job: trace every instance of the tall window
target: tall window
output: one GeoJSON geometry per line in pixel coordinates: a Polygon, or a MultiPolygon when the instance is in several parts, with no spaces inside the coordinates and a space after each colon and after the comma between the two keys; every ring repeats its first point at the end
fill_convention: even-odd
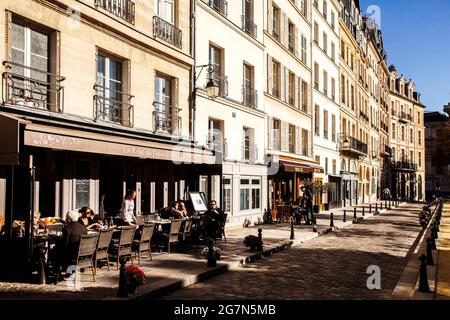
{"type": "Polygon", "coordinates": [[[326,156],[325,161],[325,174],[328,174],[329,173],[328,169],[329,171],[328,164],[328,159],[326,156]]]}
{"type": "Polygon", "coordinates": [[[319,105],[315,105],[315,133],[316,135],[320,135],[320,109],[319,105]]]}
{"type": "Polygon", "coordinates": [[[394,122],[392,125],[392,139],[396,139],[396,133],[395,135],[396,130],[396,126],[394,122]]]}
{"type": "Polygon", "coordinates": [[[277,119],[274,119],[273,122],[273,140],[272,142],[273,150],[281,150],[281,121],[277,119]]]}
{"type": "Polygon", "coordinates": [[[281,79],[280,70],[280,64],[274,60],[272,62],[272,80],[273,84],[272,93],[273,95],[279,98],[280,96],[280,77],[281,79]]]}
{"type": "Polygon", "coordinates": [[[336,117],[333,113],[332,116],[332,133],[331,137],[333,142],[336,142],[336,117]]]}
{"type": "Polygon", "coordinates": [[[89,207],[90,203],[90,162],[86,161],[76,161],[75,166],[75,208],[81,208],[85,206],[89,207]]]}
{"type": "Polygon", "coordinates": [[[314,63],[314,88],[317,90],[319,90],[319,65],[318,63],[314,63]]]}
{"type": "Polygon", "coordinates": [[[331,42],[331,58],[334,62],[335,60],[335,46],[334,42],[331,42]]]}
{"type": "Polygon", "coordinates": [[[288,88],[288,101],[291,106],[294,106],[295,96],[295,75],[291,72],[289,72],[289,74],[288,81],[289,79],[288,88]]]}
{"type": "Polygon", "coordinates": [[[323,50],[327,55],[328,47],[328,38],[326,33],[324,31],[323,34],[323,50]]]}
{"type": "Polygon", "coordinates": [[[323,70],[323,92],[325,96],[328,96],[328,75],[327,71],[323,70]]]}
{"type": "Polygon", "coordinates": [[[333,159],[332,162],[332,174],[335,175],[337,174],[337,163],[336,159],[333,159]]]}
{"type": "Polygon", "coordinates": [[[334,78],[332,78],[331,81],[331,97],[334,102],[336,98],[336,82],[334,78]]]}
{"type": "Polygon", "coordinates": [[[222,179],[223,185],[223,210],[228,213],[231,212],[232,197],[232,193],[231,178],[229,178],[223,177],[223,181],[222,179]]]}
{"type": "Polygon", "coordinates": [[[403,126],[401,126],[401,137],[402,141],[405,141],[405,127],[403,126]]]}
{"type": "Polygon", "coordinates": [[[158,16],[164,20],[172,24],[175,24],[175,0],[155,0],[156,4],[155,6],[157,13],[156,11],[157,16],[158,16]]]}
{"type": "Polygon", "coordinates": [[[315,41],[318,45],[319,41],[319,27],[317,22],[314,22],[314,43],[315,41]]]}
{"type": "Polygon", "coordinates": [[[301,12],[305,17],[307,14],[307,0],[300,0],[300,8],[301,12]]]}
{"type": "Polygon", "coordinates": [[[326,21],[327,19],[327,12],[328,8],[327,6],[327,2],[324,0],[323,3],[323,15],[325,19],[326,21]]]}
{"type": "Polygon", "coordinates": [[[324,138],[327,139],[328,139],[328,111],[326,110],[323,111],[324,128],[324,138]]]}
{"type": "Polygon", "coordinates": [[[410,143],[414,143],[414,136],[413,129],[410,129],[410,136],[409,134],[410,139],[410,143]]]}
{"type": "Polygon", "coordinates": [[[302,145],[301,143],[302,150],[302,155],[304,156],[308,156],[309,144],[309,138],[308,131],[304,129],[302,129],[302,145]]]}
{"type": "Polygon", "coordinates": [[[272,25],[273,30],[272,33],[274,38],[278,40],[280,40],[280,9],[274,6],[273,7],[273,27],[272,25]]]}
{"type": "Polygon", "coordinates": [[[296,135],[295,126],[290,124],[289,127],[289,152],[291,153],[295,153],[296,135]]]}
{"type": "Polygon", "coordinates": [[[420,151],[418,154],[418,166],[421,167],[422,167],[422,155],[420,151]]]}
{"type": "Polygon", "coordinates": [[[251,129],[243,127],[243,160],[250,160],[251,154],[251,142],[250,131],[251,129]]]}
{"type": "Polygon", "coordinates": [[[345,92],[345,78],[342,74],[341,79],[341,101],[344,105],[346,103],[345,92]]]}
{"type": "Polygon", "coordinates": [[[251,188],[252,192],[251,193],[251,209],[259,209],[261,206],[261,180],[259,179],[252,179],[252,183],[251,188]]]}
{"type": "Polygon", "coordinates": [[[104,120],[120,120],[114,118],[120,118],[121,107],[122,95],[122,64],[121,62],[103,54],[98,54],[97,77],[97,96],[102,98],[97,115],[100,118],[104,120]]]}
{"type": "Polygon", "coordinates": [[[296,38],[295,31],[295,26],[289,19],[288,26],[288,44],[289,48],[287,49],[293,53],[295,53],[295,36],[296,38]]]}
{"type": "Polygon", "coordinates": [[[301,108],[303,112],[307,112],[308,113],[308,83],[302,80],[301,83],[301,108]]]}
{"type": "Polygon", "coordinates": [[[255,90],[254,89],[254,67],[245,63],[243,65],[243,104],[249,107],[255,108],[257,105],[257,94],[255,90]]]}
{"type": "Polygon", "coordinates": [[[331,10],[331,26],[334,32],[335,28],[335,14],[333,10],[331,10]]]}
{"type": "Polygon", "coordinates": [[[241,179],[240,182],[240,210],[249,210],[250,208],[250,180],[248,179],[241,179]]]}
{"type": "Polygon", "coordinates": [[[172,84],[173,78],[169,78],[161,74],[157,74],[155,78],[155,99],[154,104],[155,108],[154,112],[155,118],[155,130],[167,132],[171,131],[175,127],[175,123],[172,117],[174,111],[172,96],[173,98],[173,88],[172,84]]]}
{"type": "Polygon", "coordinates": [[[307,40],[305,36],[303,34],[301,37],[301,61],[305,64],[307,64],[307,40]]]}
{"type": "Polygon", "coordinates": [[[418,131],[418,145],[420,145],[421,147],[422,143],[422,138],[421,131],[418,131]]]}

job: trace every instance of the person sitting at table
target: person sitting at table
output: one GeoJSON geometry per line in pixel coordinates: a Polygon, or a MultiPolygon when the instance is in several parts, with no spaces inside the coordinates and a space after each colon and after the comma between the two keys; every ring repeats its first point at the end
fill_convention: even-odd
{"type": "Polygon", "coordinates": [[[205,212],[204,216],[206,220],[206,230],[208,236],[214,239],[222,237],[221,231],[225,224],[225,221],[223,211],[217,206],[217,202],[215,200],[211,200],[209,209],[205,212]]]}
{"type": "Polygon", "coordinates": [[[126,224],[130,226],[135,226],[134,204],[134,200],[136,197],[136,191],[132,189],[128,189],[123,200],[121,209],[120,213],[120,217],[123,221],[126,224]]]}
{"type": "Polygon", "coordinates": [[[80,216],[78,220],[78,222],[85,226],[88,230],[97,230],[103,226],[99,223],[94,221],[92,217],[93,213],[92,209],[88,207],[82,207],[79,211],[80,216]]]}
{"type": "Polygon", "coordinates": [[[187,217],[187,211],[183,202],[179,201],[178,202],[174,202],[171,204],[170,211],[170,216],[174,218],[175,219],[182,219],[186,217],[187,217]]]}
{"type": "Polygon", "coordinates": [[[63,236],[64,258],[65,265],[66,267],[72,264],[72,263],[77,257],[80,240],[81,235],[87,234],[88,230],[86,226],[79,222],[79,214],[75,211],[69,211],[66,216],[66,225],[63,232],[63,236]]]}

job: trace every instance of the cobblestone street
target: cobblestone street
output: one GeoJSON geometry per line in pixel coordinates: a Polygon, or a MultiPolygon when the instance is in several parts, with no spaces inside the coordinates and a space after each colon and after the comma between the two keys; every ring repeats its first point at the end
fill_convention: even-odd
{"type": "Polygon", "coordinates": [[[197,284],[163,297],[163,299],[305,299],[389,299],[400,277],[406,262],[406,257],[420,230],[418,220],[419,204],[405,204],[382,216],[376,216],[341,230],[305,243],[271,257],[229,272],[225,274],[197,284]],[[365,284],[369,276],[366,268],[375,264],[381,268],[381,290],[368,290],[365,284]]]}

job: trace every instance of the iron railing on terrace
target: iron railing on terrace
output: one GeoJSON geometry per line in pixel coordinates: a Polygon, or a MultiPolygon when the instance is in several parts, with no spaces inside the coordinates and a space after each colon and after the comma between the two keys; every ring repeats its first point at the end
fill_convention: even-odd
{"type": "Polygon", "coordinates": [[[223,0],[206,0],[205,2],[212,8],[216,11],[220,13],[221,15],[226,16],[228,15],[228,5],[227,1],[223,0]]]}
{"type": "Polygon", "coordinates": [[[64,77],[34,68],[10,61],[4,61],[5,71],[2,76],[2,102],[8,104],[35,109],[46,110],[54,112],[62,113],[64,108],[64,88],[60,83],[66,79],[64,77]]]}
{"type": "Polygon", "coordinates": [[[155,132],[166,133],[174,135],[181,135],[182,124],[181,122],[182,118],[179,116],[180,108],[168,105],[154,101],[153,104],[154,108],[153,115],[153,127],[155,132]]]}
{"type": "Polygon", "coordinates": [[[399,161],[391,161],[390,163],[390,167],[392,170],[401,171],[417,171],[417,164],[416,164],[409,160],[403,160],[399,161]]]}
{"type": "Polygon", "coordinates": [[[405,123],[408,122],[412,121],[412,117],[411,115],[404,112],[401,112],[399,117],[400,121],[405,122],[405,123]]]}
{"type": "Polygon", "coordinates": [[[157,16],[153,16],[153,36],[159,38],[180,49],[182,48],[182,31],[172,24],[168,22],[157,16]]]}
{"type": "Polygon", "coordinates": [[[242,24],[242,28],[244,32],[245,32],[254,38],[258,37],[257,36],[257,26],[252,19],[244,15],[241,16],[242,24]]]}
{"type": "Polygon", "coordinates": [[[257,105],[258,99],[257,94],[257,90],[256,90],[249,86],[245,85],[243,85],[242,88],[243,105],[244,105],[253,109],[256,109],[258,104],[257,105]]]}
{"type": "Polygon", "coordinates": [[[94,5],[99,7],[130,23],[133,24],[135,23],[135,3],[130,0],[95,0],[94,5]]]}
{"type": "Polygon", "coordinates": [[[348,135],[342,134],[340,136],[341,151],[348,151],[360,154],[368,155],[368,145],[359,140],[348,135]]]}
{"type": "Polygon", "coordinates": [[[95,121],[99,120],[128,127],[134,127],[134,107],[129,101],[135,96],[119,91],[110,89],[106,87],[104,81],[102,83],[93,85],[96,92],[94,96],[94,119],[95,121]]]}

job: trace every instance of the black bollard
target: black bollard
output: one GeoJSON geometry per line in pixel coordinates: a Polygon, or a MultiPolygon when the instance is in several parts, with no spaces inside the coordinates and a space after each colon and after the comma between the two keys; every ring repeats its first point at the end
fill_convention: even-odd
{"type": "Polygon", "coordinates": [[[332,211],[330,214],[330,227],[334,227],[334,214],[332,211]]]}
{"type": "Polygon", "coordinates": [[[369,214],[373,213],[372,212],[372,204],[370,204],[369,207],[369,214]]]}
{"type": "Polygon", "coordinates": [[[427,254],[427,265],[435,266],[434,262],[432,252],[432,248],[431,239],[427,239],[427,246],[426,250],[427,254]]]}
{"type": "Polygon", "coordinates": [[[344,210],[343,222],[346,222],[346,210],[344,210]]]}
{"type": "Polygon", "coordinates": [[[433,237],[429,237],[426,239],[427,243],[429,239],[430,241],[430,243],[433,250],[437,250],[435,239],[433,237]]]}
{"type": "Polygon", "coordinates": [[[420,292],[429,293],[430,291],[427,275],[427,257],[423,253],[419,258],[420,262],[421,260],[420,269],[420,279],[418,291],[420,292]]]}
{"type": "Polygon", "coordinates": [[[357,211],[355,210],[357,210],[355,206],[354,211],[354,220],[358,219],[357,218],[357,211]]]}
{"type": "Polygon", "coordinates": [[[362,215],[364,218],[365,214],[365,208],[363,205],[362,211],[362,215]]]}
{"type": "Polygon", "coordinates": [[[127,261],[125,258],[121,258],[120,261],[120,269],[119,282],[119,286],[117,294],[117,297],[126,297],[128,296],[126,280],[125,273],[125,265],[127,261]]]}
{"type": "Polygon", "coordinates": [[[217,261],[217,257],[214,251],[213,245],[213,241],[209,239],[208,244],[207,262],[207,267],[216,267],[217,261]]]}
{"type": "Polygon", "coordinates": [[[377,215],[378,211],[378,203],[376,203],[375,206],[375,212],[377,215]]]}
{"type": "MultiPolygon", "coordinates": [[[[258,245],[257,250],[261,252],[262,250],[263,252],[263,248],[262,233],[262,228],[259,228],[258,231],[259,244],[258,245]]],[[[293,221],[293,220],[294,219],[290,220],[293,221]]]]}
{"type": "Polygon", "coordinates": [[[294,226],[294,220],[295,219],[291,218],[291,229],[290,240],[294,240],[295,239],[294,226]]]}

